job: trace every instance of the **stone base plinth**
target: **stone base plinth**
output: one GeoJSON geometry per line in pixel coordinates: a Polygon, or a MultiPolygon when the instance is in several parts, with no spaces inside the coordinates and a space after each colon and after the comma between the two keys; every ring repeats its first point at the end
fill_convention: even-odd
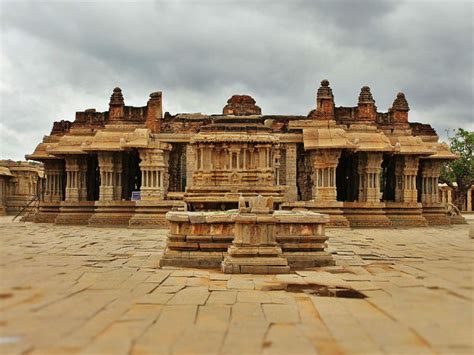
{"type": "Polygon", "coordinates": [[[409,203],[389,202],[385,202],[386,206],[385,211],[387,216],[391,222],[393,227],[423,227],[428,225],[428,223],[422,215],[422,207],[420,203],[409,203]]]}
{"type": "Polygon", "coordinates": [[[385,203],[377,202],[344,202],[344,207],[343,209],[345,218],[349,221],[350,227],[362,227],[367,228],[386,227],[390,227],[392,224],[390,220],[386,215],[384,210],[385,206],[385,203]]]}
{"type": "Polygon", "coordinates": [[[327,237],[325,234],[325,226],[330,220],[330,216],[326,215],[316,214],[305,211],[296,212],[292,211],[275,211],[274,214],[278,221],[275,232],[276,236],[276,240],[281,247],[282,251],[282,256],[287,259],[288,263],[291,268],[299,268],[316,267],[334,265],[335,263],[331,255],[325,251],[327,244],[327,237]]]}
{"type": "Polygon", "coordinates": [[[452,224],[467,224],[467,222],[465,218],[461,215],[454,215],[449,217],[451,225],[452,224]]]}
{"type": "Polygon", "coordinates": [[[349,222],[343,214],[343,203],[338,201],[296,201],[292,202],[283,203],[280,207],[284,210],[296,210],[305,209],[314,212],[329,215],[329,222],[325,225],[328,227],[349,227],[349,222]]]}
{"type": "Polygon", "coordinates": [[[237,212],[227,211],[225,212],[169,212],[166,216],[170,228],[167,245],[164,255],[160,262],[161,266],[198,267],[205,267],[216,268],[220,267],[224,254],[234,238],[233,233],[233,221],[237,212]]]}
{"type": "MultiPolygon", "coordinates": [[[[27,195],[19,195],[15,196],[12,196],[8,197],[6,205],[6,213],[10,215],[15,215],[27,205],[29,204],[34,197],[35,196],[27,195]]],[[[24,210],[23,214],[26,214],[26,210],[31,211],[34,207],[35,202],[32,202],[29,207],[24,210]]]]}
{"type": "Polygon", "coordinates": [[[183,201],[164,200],[160,201],[149,201],[144,200],[136,202],[135,213],[129,222],[129,226],[135,228],[168,228],[169,224],[165,217],[166,213],[171,210],[184,210],[185,204],[183,201]]]}
{"type": "MultiPolygon", "coordinates": [[[[277,255],[269,256],[247,256],[237,257],[228,255],[222,262],[221,270],[225,273],[236,274],[282,274],[290,272],[290,267],[286,258],[277,255]]],[[[280,254],[281,256],[281,249],[280,254]]]]}
{"type": "MultiPolygon", "coordinates": [[[[167,246],[160,262],[161,266],[168,266],[210,268],[224,267],[224,272],[241,273],[281,273],[288,272],[289,267],[300,268],[333,265],[334,261],[329,253],[325,252],[327,238],[325,234],[324,224],[329,220],[329,216],[306,211],[276,211],[265,218],[272,218],[274,238],[270,245],[247,246],[242,243],[233,243],[235,232],[235,221],[239,214],[238,210],[220,212],[169,212],[166,217],[170,224],[167,246]]],[[[243,239],[245,243],[252,243],[252,235],[256,233],[247,233],[243,239]]],[[[258,223],[253,230],[259,234],[264,233],[258,223]]]]}
{"type": "Polygon", "coordinates": [[[116,226],[121,227],[129,225],[129,221],[133,216],[135,212],[135,201],[95,201],[95,211],[89,220],[88,224],[95,227],[108,226],[106,227],[116,226]]]}
{"type": "Polygon", "coordinates": [[[195,268],[219,268],[224,256],[224,252],[220,251],[190,251],[185,249],[179,250],[175,248],[171,249],[167,247],[165,250],[164,255],[160,261],[160,266],[186,267],[195,268]]]}
{"type": "Polygon", "coordinates": [[[60,203],[59,213],[55,220],[55,224],[74,225],[87,225],[90,217],[94,214],[95,206],[94,201],[86,201],[74,202],[64,201],[60,203]]]}
{"type": "Polygon", "coordinates": [[[441,203],[422,203],[422,215],[427,221],[429,225],[447,225],[452,224],[447,214],[445,206],[441,203]]]}
{"type": "Polygon", "coordinates": [[[34,222],[39,223],[54,223],[56,218],[58,215],[60,211],[60,202],[41,202],[39,208],[38,212],[36,213],[34,218],[34,222]]]}

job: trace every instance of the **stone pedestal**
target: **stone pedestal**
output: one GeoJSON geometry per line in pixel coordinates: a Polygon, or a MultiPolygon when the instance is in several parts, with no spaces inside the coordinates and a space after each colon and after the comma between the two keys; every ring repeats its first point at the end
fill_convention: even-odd
{"type": "Polygon", "coordinates": [[[222,271],[226,273],[232,273],[275,274],[288,273],[290,268],[287,259],[282,256],[282,250],[276,241],[275,228],[277,220],[270,212],[252,213],[252,209],[250,213],[241,213],[235,218],[234,237],[233,243],[228,249],[228,254],[224,259],[222,263],[222,271]]]}

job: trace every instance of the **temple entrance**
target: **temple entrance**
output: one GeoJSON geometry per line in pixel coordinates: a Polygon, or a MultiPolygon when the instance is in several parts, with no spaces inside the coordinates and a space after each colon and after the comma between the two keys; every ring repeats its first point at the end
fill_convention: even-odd
{"type": "Polygon", "coordinates": [[[358,201],[358,182],[359,178],[357,168],[358,170],[358,158],[357,154],[346,150],[343,150],[339,159],[339,163],[336,169],[336,177],[337,199],[339,201],[358,201]]]}
{"type": "Polygon", "coordinates": [[[382,163],[381,182],[380,186],[382,190],[382,201],[395,201],[395,156],[388,154],[384,154],[382,163]]]}
{"type": "Polygon", "coordinates": [[[86,176],[87,196],[87,201],[95,201],[99,200],[100,178],[100,172],[98,162],[97,154],[91,154],[87,156],[87,172],[86,176]]]}
{"type": "Polygon", "coordinates": [[[123,152],[123,157],[122,164],[123,162],[122,185],[122,199],[129,200],[131,199],[132,193],[134,191],[140,191],[141,185],[141,172],[139,164],[141,160],[140,160],[138,151],[135,149],[123,152]]]}
{"type": "Polygon", "coordinates": [[[175,192],[184,192],[186,188],[186,144],[182,143],[175,143],[170,153],[169,162],[169,186],[168,191],[175,192]]]}

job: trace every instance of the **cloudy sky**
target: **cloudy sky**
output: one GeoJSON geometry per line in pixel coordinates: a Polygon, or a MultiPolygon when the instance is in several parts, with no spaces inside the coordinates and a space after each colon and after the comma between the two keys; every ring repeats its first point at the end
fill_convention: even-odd
{"type": "Polygon", "coordinates": [[[379,111],[386,111],[399,91],[405,92],[411,108],[409,120],[431,123],[443,137],[447,128],[463,127],[473,131],[473,4],[469,1],[411,1],[349,0],[305,1],[293,0],[229,1],[225,0],[125,1],[0,1],[0,158],[23,159],[50,130],[54,120],[72,120],[76,111],[92,108],[102,111],[107,109],[110,95],[115,85],[122,88],[127,105],[144,106],[151,91],[163,90],[164,110],[172,113],[187,112],[220,113],[228,97],[236,93],[253,95],[264,114],[307,114],[315,105],[315,93],[321,79],[327,78],[331,82],[337,106],[355,106],[362,85],[370,85],[379,111]]]}

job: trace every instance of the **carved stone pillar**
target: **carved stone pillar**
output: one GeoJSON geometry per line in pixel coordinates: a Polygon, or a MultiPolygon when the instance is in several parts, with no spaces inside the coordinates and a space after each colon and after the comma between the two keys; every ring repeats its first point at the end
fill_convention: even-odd
{"type": "Polygon", "coordinates": [[[421,182],[421,203],[436,203],[439,201],[438,190],[438,181],[440,173],[440,161],[430,159],[422,161],[421,182]]]}
{"type": "Polygon", "coordinates": [[[337,196],[336,183],[336,170],[341,152],[340,150],[334,150],[327,149],[323,150],[316,150],[313,154],[313,199],[317,201],[336,201],[337,196]]]}
{"type": "Polygon", "coordinates": [[[141,157],[140,167],[142,175],[141,196],[141,200],[163,200],[166,195],[168,187],[168,163],[169,151],[165,149],[153,148],[155,149],[146,149],[140,150],[140,159],[141,157]]]}
{"type": "Polygon", "coordinates": [[[113,171],[113,199],[116,200],[121,200],[122,198],[122,182],[123,162],[123,158],[121,153],[116,153],[114,154],[113,163],[114,164],[113,171]]]}
{"type": "Polygon", "coordinates": [[[358,202],[380,202],[380,180],[381,166],[383,158],[382,153],[359,153],[358,168],[359,182],[358,191],[359,189],[358,198],[358,202]]]}
{"type": "Polygon", "coordinates": [[[63,185],[64,171],[64,167],[62,161],[53,160],[51,161],[45,161],[44,165],[45,171],[46,183],[45,181],[44,202],[57,202],[62,201],[63,197],[63,191],[62,187],[63,185]]]}
{"type": "Polygon", "coordinates": [[[395,170],[396,179],[395,192],[395,202],[417,202],[417,196],[416,179],[418,170],[418,166],[419,158],[416,156],[406,155],[404,156],[398,156],[396,161],[395,170]]]}
{"type": "Polygon", "coordinates": [[[78,190],[79,200],[82,201],[87,201],[87,161],[85,157],[82,157],[78,158],[78,165],[79,169],[77,174],[78,178],[78,190]]]}
{"type": "Polygon", "coordinates": [[[197,162],[195,150],[194,146],[191,144],[187,144],[186,147],[186,186],[188,187],[192,187],[192,180],[193,174],[197,167],[197,162]]]}
{"type": "Polygon", "coordinates": [[[293,201],[297,200],[297,155],[296,144],[287,144],[285,149],[286,157],[286,184],[288,188],[286,193],[286,197],[289,201],[293,201]]]}
{"type": "Polygon", "coordinates": [[[68,201],[83,201],[87,200],[87,188],[86,181],[87,169],[87,165],[84,157],[78,156],[74,156],[65,158],[66,164],[66,179],[67,183],[66,188],[66,194],[65,199],[68,201]]]}
{"type": "Polygon", "coordinates": [[[99,201],[110,201],[114,199],[114,154],[111,152],[98,152],[98,159],[100,174],[100,182],[99,201]]]}

